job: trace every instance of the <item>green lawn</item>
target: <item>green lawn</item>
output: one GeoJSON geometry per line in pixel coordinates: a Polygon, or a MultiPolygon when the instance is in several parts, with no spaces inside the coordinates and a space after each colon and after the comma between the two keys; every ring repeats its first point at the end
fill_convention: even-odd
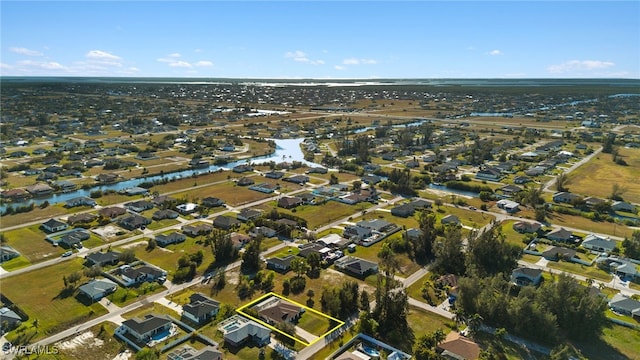
{"type": "Polygon", "coordinates": [[[607,282],[611,281],[612,277],[610,274],[593,266],[588,266],[580,264],[562,261],[555,262],[551,261],[548,263],[548,267],[584,276],[590,278],[607,282]]]}
{"type": "Polygon", "coordinates": [[[7,240],[7,244],[21,253],[29,262],[34,263],[58,257],[67,250],[65,250],[59,247],[55,247],[49,242],[45,240],[47,234],[39,228],[40,224],[38,224],[9,231],[3,233],[7,240]]]}
{"type": "Polygon", "coordinates": [[[12,271],[25,267],[32,265],[32,263],[25,257],[22,255],[2,263],[2,268],[3,268],[7,271],[12,271]]]}
{"type": "Polygon", "coordinates": [[[168,227],[177,224],[181,222],[176,219],[162,219],[164,220],[155,221],[155,220],[150,223],[147,227],[147,228],[151,230],[155,230],[168,227]]]}
{"type": "Polygon", "coordinates": [[[129,312],[123,314],[122,317],[126,319],[131,319],[135,317],[142,318],[148,314],[160,314],[167,315],[171,316],[176,319],[180,319],[180,315],[173,310],[166,307],[160,304],[154,302],[152,303],[146,304],[136,309],[129,312]]]}
{"type": "Polygon", "coordinates": [[[330,322],[328,318],[317,314],[310,311],[306,311],[299,320],[297,325],[301,328],[316,336],[320,336],[327,332],[330,326],[330,322]]]}
{"type": "MultiPolygon", "coordinates": [[[[74,271],[82,271],[83,267],[82,263],[83,259],[78,258],[37,270],[3,279],[2,284],[2,294],[15,303],[30,317],[22,326],[30,327],[34,318],[39,321],[38,331],[31,340],[22,338],[15,330],[8,334],[8,338],[11,342],[25,340],[32,342],[104,314],[106,310],[99,304],[95,303],[89,306],[84,305],[76,298],[77,290],[72,293],[64,291],[63,276],[67,276],[74,271]],[[24,291],[26,286],[29,291],[24,291]]],[[[88,280],[86,277],[75,285],[80,285],[88,280]]]]}
{"type": "Polygon", "coordinates": [[[636,360],[640,359],[640,331],[629,328],[623,326],[610,323],[603,330],[602,334],[599,339],[594,339],[576,344],[576,347],[582,351],[582,353],[590,359],[629,359],[636,360]]]}
{"type": "Polygon", "coordinates": [[[417,339],[420,335],[429,334],[441,328],[445,333],[445,334],[454,329],[455,325],[453,321],[430,312],[411,306],[410,305],[407,320],[413,332],[413,334],[417,339]]]}
{"type": "MultiPolygon", "coordinates": [[[[289,210],[278,208],[278,212],[289,213],[307,220],[307,227],[312,230],[335,221],[359,212],[373,205],[369,203],[363,203],[356,205],[350,205],[341,203],[334,201],[330,201],[321,205],[303,205],[291,210],[289,210]]],[[[262,207],[269,210],[273,204],[269,203],[262,207]]]]}

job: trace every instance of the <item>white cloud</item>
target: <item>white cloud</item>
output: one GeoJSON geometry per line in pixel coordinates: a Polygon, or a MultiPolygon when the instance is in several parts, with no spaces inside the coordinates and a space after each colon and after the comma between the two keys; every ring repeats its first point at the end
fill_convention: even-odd
{"type": "Polygon", "coordinates": [[[182,55],[179,53],[173,53],[166,56],[169,56],[167,57],[174,58],[180,58],[182,55]]]}
{"type": "Polygon", "coordinates": [[[194,66],[201,67],[209,67],[215,65],[210,61],[206,61],[202,60],[204,61],[199,61],[193,64],[194,66]]]}
{"type": "Polygon", "coordinates": [[[122,58],[118,56],[109,53],[101,50],[91,50],[85,55],[87,59],[109,62],[118,62],[118,61],[122,60],[122,58]]]}
{"type": "Polygon", "coordinates": [[[169,66],[173,67],[190,68],[193,66],[189,63],[185,61],[180,60],[180,61],[171,62],[170,61],[169,66]]]}
{"type": "Polygon", "coordinates": [[[487,53],[489,54],[487,55],[496,56],[505,54],[500,50],[496,49],[494,50],[493,50],[487,53]]]}
{"type": "Polygon", "coordinates": [[[31,56],[43,56],[43,53],[40,52],[35,50],[31,50],[23,47],[11,47],[9,50],[12,52],[22,55],[31,56]]]}
{"type": "Polygon", "coordinates": [[[572,60],[559,64],[551,65],[546,68],[549,73],[557,74],[571,72],[590,71],[606,69],[615,66],[615,63],[609,61],[589,60],[572,60]]]}
{"type": "Polygon", "coordinates": [[[338,70],[342,70],[341,71],[346,69],[346,67],[344,66],[339,65],[335,65],[334,68],[334,69],[338,70]]]}
{"type": "Polygon", "coordinates": [[[54,61],[38,61],[28,60],[18,61],[17,65],[21,67],[28,68],[40,69],[49,70],[67,70],[67,68],[59,63],[54,61]]]}
{"type": "Polygon", "coordinates": [[[312,60],[308,58],[307,54],[299,50],[295,51],[286,52],[285,54],[285,58],[289,58],[295,60],[293,61],[299,62],[306,63],[314,65],[321,65],[325,63],[323,60],[312,60]]]}
{"type": "Polygon", "coordinates": [[[378,64],[377,60],[371,59],[364,59],[352,58],[348,58],[343,60],[343,64],[346,65],[358,65],[365,64],[363,65],[378,64]]]}

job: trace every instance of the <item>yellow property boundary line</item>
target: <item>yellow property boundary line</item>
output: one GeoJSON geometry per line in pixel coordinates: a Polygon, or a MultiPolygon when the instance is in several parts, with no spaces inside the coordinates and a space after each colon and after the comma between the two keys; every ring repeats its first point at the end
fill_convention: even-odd
{"type": "Polygon", "coordinates": [[[345,322],[311,308],[273,292],[270,292],[249,303],[242,306],[236,310],[237,313],[250,319],[271,330],[279,333],[305,346],[309,346],[319,341],[338,328],[344,325],[345,322]],[[310,311],[323,317],[334,321],[338,323],[338,325],[328,331],[315,339],[315,340],[309,343],[306,342],[288,334],[278,329],[262,320],[245,313],[243,310],[266,298],[274,296],[305,309],[305,311],[310,311]]]}

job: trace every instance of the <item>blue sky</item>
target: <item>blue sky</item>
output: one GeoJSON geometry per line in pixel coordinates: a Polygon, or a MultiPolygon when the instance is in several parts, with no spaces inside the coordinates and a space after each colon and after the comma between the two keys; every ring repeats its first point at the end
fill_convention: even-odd
{"type": "Polygon", "coordinates": [[[640,78],[640,1],[495,1],[412,1],[408,2],[366,1],[285,1],[232,2],[214,1],[177,2],[171,1],[75,1],[67,2],[1,1],[0,74],[6,76],[113,76],[267,78],[602,78],[640,78]]]}

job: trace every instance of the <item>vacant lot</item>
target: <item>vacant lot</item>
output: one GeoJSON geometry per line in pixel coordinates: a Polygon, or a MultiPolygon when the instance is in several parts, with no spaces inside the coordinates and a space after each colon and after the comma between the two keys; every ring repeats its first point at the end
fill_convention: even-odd
{"type": "Polygon", "coordinates": [[[20,252],[29,262],[34,263],[46,260],[60,256],[65,250],[59,247],[55,247],[49,242],[45,240],[46,233],[39,229],[40,225],[33,225],[5,232],[4,235],[7,240],[7,244],[20,252]]]}
{"type": "MultiPolygon", "coordinates": [[[[99,304],[95,303],[89,306],[82,304],[76,297],[77,291],[65,291],[63,277],[77,271],[81,272],[83,268],[81,257],[69,261],[7,278],[2,280],[2,294],[15,303],[29,316],[29,321],[23,324],[27,329],[31,328],[32,320],[38,319],[38,332],[33,334],[33,338],[29,339],[29,334],[26,339],[32,342],[104,314],[106,310],[99,304]]],[[[13,342],[23,334],[14,331],[6,337],[13,342]]],[[[84,277],[76,286],[88,281],[84,277]]]]}
{"type": "Polygon", "coordinates": [[[618,184],[628,190],[621,196],[627,201],[635,203],[640,203],[640,172],[640,149],[634,149],[620,148],[619,154],[628,166],[618,165],[612,161],[612,155],[601,153],[596,156],[570,174],[568,188],[573,192],[587,196],[593,196],[603,198],[608,198],[611,194],[613,184],[618,184]]]}

